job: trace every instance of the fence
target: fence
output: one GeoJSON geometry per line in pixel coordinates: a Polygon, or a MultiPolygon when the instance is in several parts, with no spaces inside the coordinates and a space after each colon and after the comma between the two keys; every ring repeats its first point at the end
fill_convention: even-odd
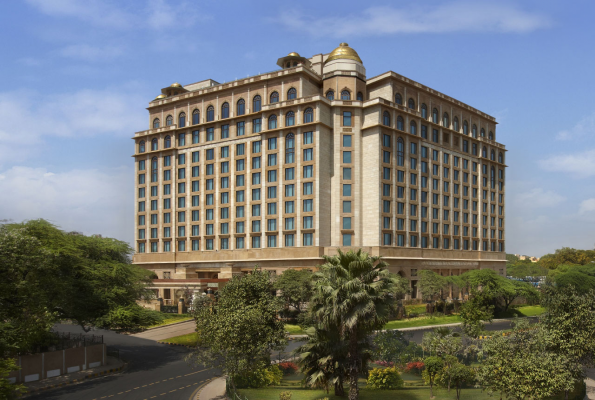
{"type": "Polygon", "coordinates": [[[45,341],[45,343],[40,344],[30,349],[26,352],[19,353],[19,355],[23,355],[62,350],[74,348],[91,346],[99,344],[103,344],[103,335],[85,334],[72,334],[69,332],[56,332],[52,331],[45,341]]]}
{"type": "Polygon", "coordinates": [[[106,361],[106,345],[102,343],[88,344],[88,340],[83,340],[82,345],[60,350],[27,355],[18,356],[16,360],[20,369],[9,374],[8,378],[12,383],[19,382],[30,382],[84,370],[100,366],[105,365],[106,361]]]}

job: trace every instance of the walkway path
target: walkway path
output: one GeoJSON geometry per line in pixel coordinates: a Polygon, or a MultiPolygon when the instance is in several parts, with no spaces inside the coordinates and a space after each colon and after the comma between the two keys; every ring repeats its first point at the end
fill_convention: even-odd
{"type": "Polygon", "coordinates": [[[226,391],[226,381],[225,377],[218,377],[212,381],[199,391],[195,399],[196,400],[227,400],[226,391]]]}
{"type": "Polygon", "coordinates": [[[183,322],[164,326],[147,330],[143,332],[131,335],[131,336],[139,338],[147,339],[156,341],[165,339],[170,338],[176,336],[183,335],[195,332],[196,324],[194,320],[183,322]]]}
{"type": "Polygon", "coordinates": [[[586,395],[585,400],[595,400],[595,369],[587,369],[587,378],[585,379],[586,387],[586,395]]]}

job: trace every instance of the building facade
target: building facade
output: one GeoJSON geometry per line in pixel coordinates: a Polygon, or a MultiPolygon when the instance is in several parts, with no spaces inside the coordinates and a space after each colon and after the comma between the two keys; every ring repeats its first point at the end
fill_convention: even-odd
{"type": "Polygon", "coordinates": [[[278,274],[287,268],[313,268],[321,263],[321,256],[335,254],[337,249],[362,248],[372,254],[382,256],[392,271],[411,279],[412,297],[417,297],[417,271],[430,268],[444,275],[456,275],[475,268],[490,268],[505,276],[504,218],[505,147],[496,141],[496,119],[455,99],[390,71],[369,79],[362,61],[354,49],[343,43],[331,53],[305,58],[294,52],[277,60],[280,70],[222,84],[209,80],[183,86],[177,83],[162,89],[162,93],[149,104],[149,129],[135,133],[136,203],[134,263],[156,272],[155,289],[166,301],[180,296],[182,288],[202,291],[218,285],[216,281],[250,271],[255,265],[278,274]]]}

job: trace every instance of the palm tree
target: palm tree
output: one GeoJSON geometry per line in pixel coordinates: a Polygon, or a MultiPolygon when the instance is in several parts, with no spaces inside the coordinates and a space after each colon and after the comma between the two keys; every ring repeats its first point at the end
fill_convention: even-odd
{"type": "Polygon", "coordinates": [[[360,349],[360,345],[366,342],[367,335],[383,326],[388,320],[389,313],[395,302],[395,296],[405,291],[405,281],[397,275],[389,273],[387,266],[379,257],[371,256],[360,249],[356,252],[352,251],[345,253],[339,250],[336,256],[324,256],[325,264],[321,265],[319,271],[314,274],[314,293],[311,301],[313,314],[323,330],[337,329],[340,339],[347,343],[346,369],[349,379],[349,400],[357,400],[359,395],[358,380],[360,373],[364,371],[367,360],[365,352],[360,349]]]}
{"type": "Polygon", "coordinates": [[[308,337],[308,342],[295,349],[294,353],[300,356],[298,363],[303,373],[305,374],[307,383],[313,386],[321,386],[325,388],[328,395],[329,384],[333,384],[335,396],[344,396],[344,391],[343,384],[346,373],[347,343],[341,340],[338,328],[336,326],[330,329],[323,329],[312,327],[306,330],[308,337]]]}

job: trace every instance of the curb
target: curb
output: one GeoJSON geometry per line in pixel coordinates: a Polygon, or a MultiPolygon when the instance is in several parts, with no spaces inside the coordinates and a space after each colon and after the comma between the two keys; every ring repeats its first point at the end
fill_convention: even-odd
{"type": "Polygon", "coordinates": [[[164,328],[177,325],[179,324],[186,323],[194,320],[191,317],[190,319],[173,323],[159,326],[148,328],[140,332],[136,332],[139,333],[141,333],[164,328]]]}
{"type": "Polygon", "coordinates": [[[172,346],[184,347],[190,349],[194,349],[197,347],[189,346],[190,345],[185,345],[177,343],[173,343],[161,341],[157,341],[157,343],[164,344],[172,346]]]}
{"type": "Polygon", "coordinates": [[[70,385],[76,383],[82,382],[87,379],[121,371],[128,365],[126,363],[120,367],[107,370],[100,373],[93,374],[84,376],[82,379],[75,379],[64,382],[58,384],[54,384],[50,385],[40,388],[28,390],[22,393],[20,397],[24,397],[28,395],[42,391],[58,388],[70,385]]]}
{"type": "Polygon", "coordinates": [[[197,400],[200,398],[200,394],[208,384],[209,384],[215,380],[220,378],[222,377],[215,377],[202,384],[201,387],[199,387],[198,391],[194,392],[191,396],[191,398],[192,400],[196,399],[197,400]]]}

